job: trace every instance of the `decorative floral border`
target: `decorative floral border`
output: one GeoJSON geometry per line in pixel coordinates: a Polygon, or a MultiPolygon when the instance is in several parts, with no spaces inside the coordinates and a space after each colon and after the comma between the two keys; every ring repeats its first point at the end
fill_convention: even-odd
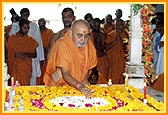
{"type": "Polygon", "coordinates": [[[16,94],[14,98],[14,110],[19,112],[19,108],[23,106],[25,112],[26,111],[115,111],[163,111],[164,109],[164,103],[158,101],[148,95],[147,96],[147,102],[149,103],[145,104],[143,103],[144,95],[137,89],[131,86],[128,86],[128,90],[127,90],[125,85],[121,86],[122,85],[114,85],[106,87],[98,86],[90,85],[92,86],[87,86],[92,90],[96,90],[94,91],[96,92],[92,93],[92,97],[99,98],[103,98],[105,99],[110,103],[106,106],[91,106],[83,108],[77,108],[60,106],[63,104],[58,105],[54,105],[56,104],[50,102],[50,100],[57,97],[70,96],[84,96],[81,92],[72,87],[68,86],[58,87],[54,86],[50,87],[41,87],[29,86],[15,87],[15,92],[16,94]],[[20,99],[22,99],[22,103],[20,103],[20,99]]]}
{"type": "Polygon", "coordinates": [[[146,4],[142,7],[141,11],[142,25],[143,30],[142,41],[143,50],[142,48],[142,56],[143,60],[142,58],[144,65],[144,72],[147,77],[149,80],[149,82],[152,82],[152,77],[155,73],[155,71],[153,67],[153,40],[152,36],[150,36],[151,31],[152,33],[151,26],[151,21],[153,17],[155,9],[156,8],[152,5],[150,4],[146,4]]]}

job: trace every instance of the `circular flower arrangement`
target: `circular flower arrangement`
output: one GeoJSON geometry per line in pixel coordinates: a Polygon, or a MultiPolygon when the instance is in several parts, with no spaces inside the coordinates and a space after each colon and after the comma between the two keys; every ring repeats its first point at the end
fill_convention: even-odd
{"type": "Polygon", "coordinates": [[[15,111],[20,111],[22,107],[24,111],[65,111],[63,112],[70,111],[122,111],[163,111],[164,109],[164,103],[158,101],[148,95],[147,96],[148,103],[146,104],[143,103],[143,94],[141,94],[139,90],[131,86],[128,86],[128,90],[126,90],[125,86],[114,85],[114,86],[103,87],[101,86],[88,86],[88,87],[93,90],[97,90],[92,94],[92,99],[86,99],[82,93],[74,88],[69,86],[57,87],[33,87],[29,86],[15,87],[15,92],[16,94],[14,98],[14,107],[15,111]]]}

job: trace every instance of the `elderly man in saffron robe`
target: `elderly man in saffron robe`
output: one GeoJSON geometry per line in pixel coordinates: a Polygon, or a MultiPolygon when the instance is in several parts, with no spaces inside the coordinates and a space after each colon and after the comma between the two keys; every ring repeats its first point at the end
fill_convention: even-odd
{"type": "Polygon", "coordinates": [[[50,57],[47,64],[46,72],[44,76],[44,79],[45,85],[52,86],[58,86],[69,85],[76,88],[80,91],[84,93],[86,97],[90,98],[91,96],[91,90],[85,85],[89,85],[88,78],[90,72],[92,68],[94,68],[97,64],[97,60],[96,51],[94,46],[91,40],[90,33],[90,28],[89,23],[83,20],[77,20],[73,22],[70,32],[66,33],[63,39],[59,39],[54,45],[52,49],[50,57]]]}

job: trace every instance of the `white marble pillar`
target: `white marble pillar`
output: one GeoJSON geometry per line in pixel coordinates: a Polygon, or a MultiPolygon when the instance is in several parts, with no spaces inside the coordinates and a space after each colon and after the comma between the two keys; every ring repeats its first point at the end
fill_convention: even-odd
{"type": "Polygon", "coordinates": [[[130,37],[130,41],[131,39],[130,44],[131,44],[130,51],[130,58],[129,62],[135,64],[139,64],[141,63],[142,53],[142,33],[141,18],[141,14],[140,9],[137,15],[134,15],[132,7],[132,4],[131,6],[131,13],[130,26],[131,24],[130,29],[131,32],[130,37]]]}
{"type": "Polygon", "coordinates": [[[141,14],[140,9],[137,14],[138,15],[134,15],[133,8],[131,4],[131,18],[130,23],[131,21],[131,27],[130,32],[131,30],[130,39],[130,50],[129,55],[130,57],[129,62],[126,63],[126,68],[125,73],[128,74],[128,85],[130,85],[134,86],[134,87],[139,89],[143,89],[144,81],[144,76],[145,78],[144,71],[144,64],[142,62],[142,29],[141,18],[141,14]]]}

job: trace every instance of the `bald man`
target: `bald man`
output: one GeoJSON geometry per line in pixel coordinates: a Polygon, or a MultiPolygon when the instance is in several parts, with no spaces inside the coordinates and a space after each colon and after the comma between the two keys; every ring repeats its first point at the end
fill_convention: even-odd
{"type": "Polygon", "coordinates": [[[97,64],[97,60],[96,51],[90,37],[90,27],[87,21],[81,20],[77,20],[73,22],[71,29],[71,31],[66,33],[63,39],[59,39],[53,46],[50,57],[47,64],[46,72],[44,76],[44,80],[45,85],[52,86],[58,86],[69,85],[77,89],[83,93],[84,93],[86,97],[90,98],[91,96],[91,90],[84,85],[89,85],[88,78],[90,72],[92,68],[94,68],[97,64]]]}

